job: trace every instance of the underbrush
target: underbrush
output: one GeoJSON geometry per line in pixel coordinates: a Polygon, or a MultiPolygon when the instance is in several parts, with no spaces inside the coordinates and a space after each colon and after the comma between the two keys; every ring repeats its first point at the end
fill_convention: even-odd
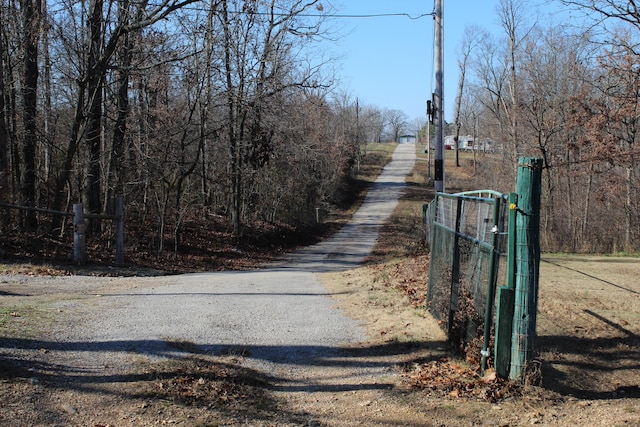
{"type": "Polygon", "coordinates": [[[101,224],[102,233],[86,236],[88,262],[80,268],[73,264],[73,230],[71,224],[64,224],[64,228],[54,233],[49,231],[51,218],[42,215],[39,230],[31,232],[22,230],[15,223],[3,225],[0,247],[0,268],[6,272],[24,272],[31,265],[34,273],[51,274],[75,274],[126,275],[138,272],[173,274],[200,271],[243,270],[257,268],[283,254],[315,243],[338,230],[357,209],[365,197],[368,188],[391,158],[395,144],[369,144],[368,152],[359,166],[354,166],[352,176],[345,178],[343,187],[335,199],[330,212],[324,212],[317,222],[294,225],[252,219],[244,225],[240,236],[234,234],[228,217],[213,212],[194,214],[186,214],[181,218],[179,227],[169,227],[161,237],[158,232],[158,218],[135,206],[126,206],[125,243],[125,268],[113,268],[115,256],[115,242],[113,226],[108,223],[101,224]]]}

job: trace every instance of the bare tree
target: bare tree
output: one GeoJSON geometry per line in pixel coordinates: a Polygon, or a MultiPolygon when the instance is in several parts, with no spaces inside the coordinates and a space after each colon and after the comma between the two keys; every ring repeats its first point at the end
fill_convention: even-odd
{"type": "Polygon", "coordinates": [[[483,116],[488,125],[484,127],[489,130],[485,136],[494,138],[500,145],[505,158],[507,151],[504,142],[506,132],[506,123],[504,108],[507,96],[507,68],[498,42],[492,37],[485,37],[473,57],[472,65],[473,77],[473,83],[470,88],[471,96],[476,99],[486,113],[483,116]]]}
{"type": "Polygon", "coordinates": [[[385,110],[384,114],[386,123],[389,128],[390,133],[393,140],[397,142],[404,131],[406,130],[408,118],[406,114],[403,111],[394,109],[385,110]]]}
{"type": "Polygon", "coordinates": [[[522,88],[520,116],[521,120],[522,154],[542,157],[545,177],[544,207],[541,219],[545,228],[551,234],[559,236],[568,244],[575,241],[576,231],[574,223],[567,224],[560,220],[564,216],[577,217],[584,206],[577,206],[584,195],[574,188],[575,177],[568,166],[567,140],[571,138],[567,131],[569,125],[568,112],[572,110],[571,102],[576,93],[583,93],[588,74],[582,63],[587,63],[585,44],[585,40],[551,24],[548,28],[537,28],[531,31],[531,36],[523,44],[521,54],[520,77],[522,88]]]}
{"type": "Polygon", "coordinates": [[[353,99],[351,95],[345,91],[339,91],[333,98],[332,106],[333,108],[335,128],[334,127],[336,141],[340,141],[342,148],[342,152],[348,165],[352,165],[359,160],[362,129],[362,124],[361,119],[362,113],[358,99],[353,99]]]}
{"type": "Polygon", "coordinates": [[[380,142],[385,126],[383,111],[377,107],[368,105],[370,106],[361,106],[360,120],[362,124],[361,128],[365,135],[364,137],[367,142],[380,142]]]}
{"type": "MultiPolygon", "coordinates": [[[[616,19],[631,25],[636,28],[640,28],[640,3],[635,0],[620,1],[608,0],[556,0],[561,4],[572,7],[579,10],[584,11],[587,16],[593,18],[592,12],[596,12],[600,17],[616,19]]],[[[639,54],[636,50],[632,49],[633,54],[639,54]]]]}
{"type": "MultiPolygon", "coordinates": [[[[110,181],[113,181],[113,191],[108,193],[107,200],[113,200],[113,195],[122,195],[124,190],[124,178],[123,169],[125,165],[124,153],[125,147],[125,140],[127,132],[127,123],[130,111],[129,102],[130,99],[129,90],[135,34],[127,33],[123,37],[122,43],[117,52],[116,68],[117,78],[116,117],[114,126],[112,146],[111,154],[109,162],[109,175],[110,181]]],[[[130,22],[130,18],[133,13],[131,3],[127,0],[120,0],[118,3],[118,19],[122,26],[126,26],[130,22]]],[[[142,11],[139,7],[137,20],[142,19],[139,15],[142,11]]]]}
{"type": "Polygon", "coordinates": [[[167,17],[174,12],[196,1],[197,0],[165,0],[157,4],[144,3],[144,12],[137,15],[139,20],[135,21],[123,20],[116,20],[117,24],[109,33],[105,34],[104,0],[92,0],[90,4],[89,18],[86,23],[87,27],[86,66],[81,69],[81,74],[76,80],[78,85],[75,106],[75,113],[69,137],[69,143],[65,151],[64,160],[58,177],[54,199],[54,208],[61,209],[66,195],[64,190],[68,183],[72,172],[72,165],[83,137],[85,138],[88,153],[87,180],[84,190],[90,212],[100,211],[103,187],[102,183],[101,158],[103,127],[102,115],[103,111],[102,98],[106,76],[114,55],[121,43],[124,35],[151,26],[167,17]]]}
{"type": "MultiPolygon", "coordinates": [[[[474,102],[462,99],[459,120],[500,144],[506,142],[502,162],[497,162],[492,174],[479,173],[487,184],[504,192],[512,189],[513,162],[521,155],[541,156],[544,160],[542,230],[543,244],[550,250],[587,250],[591,251],[634,250],[639,238],[636,212],[640,203],[635,192],[630,189],[639,186],[640,166],[636,160],[640,110],[638,106],[637,53],[638,16],[635,2],[587,1],[561,1],[566,5],[580,7],[594,19],[605,23],[602,27],[569,28],[565,26],[528,24],[523,1],[503,0],[497,10],[506,36],[505,43],[488,36],[484,38],[470,57],[465,86],[474,102]],[[607,37],[601,37],[598,30],[605,30],[607,37]],[[503,174],[494,172],[504,166],[503,174]],[[610,22],[619,23],[612,28],[610,22]]],[[[493,161],[492,155],[485,161],[493,161]]]]}
{"type": "Polygon", "coordinates": [[[302,44],[322,35],[322,20],[309,18],[309,11],[320,14],[324,8],[319,0],[304,1],[295,0],[259,2],[255,1],[223,0],[219,17],[224,55],[222,80],[225,84],[226,136],[228,146],[231,183],[230,211],[234,234],[240,237],[242,230],[242,213],[247,199],[245,189],[252,187],[249,181],[255,170],[264,166],[268,160],[273,146],[273,133],[267,125],[270,105],[279,105],[278,98],[293,88],[313,88],[321,85],[316,66],[296,71],[292,63],[296,55],[302,55],[302,44]],[[242,10],[241,14],[231,12],[242,10]]]}
{"type": "Polygon", "coordinates": [[[510,121],[509,155],[514,165],[517,164],[517,159],[520,153],[519,117],[520,113],[519,82],[517,66],[518,62],[517,57],[517,53],[527,33],[526,29],[521,28],[526,24],[526,13],[528,9],[528,0],[500,0],[498,7],[498,15],[508,41],[508,69],[509,105],[505,104],[505,111],[510,121]]]}
{"type": "MultiPolygon", "coordinates": [[[[86,203],[86,211],[93,213],[101,212],[102,187],[101,182],[101,157],[103,141],[102,136],[103,101],[106,60],[101,65],[101,59],[103,50],[104,26],[103,9],[105,0],[90,0],[89,17],[87,22],[89,33],[89,45],[86,68],[87,72],[86,79],[87,91],[89,95],[86,112],[86,143],[87,157],[84,190],[84,199],[86,203]]],[[[87,228],[87,232],[99,231],[91,225],[87,228]]],[[[97,224],[94,220],[88,224],[97,224]]]]}
{"type": "Polygon", "coordinates": [[[423,117],[418,117],[411,121],[411,123],[409,127],[412,132],[416,135],[417,141],[415,142],[420,143],[422,138],[426,137],[426,121],[427,121],[426,117],[422,118],[423,117]]]}
{"type": "Polygon", "coordinates": [[[468,62],[473,51],[486,36],[486,33],[476,26],[465,27],[465,29],[458,54],[459,80],[455,108],[455,134],[454,138],[455,144],[455,166],[459,168],[459,145],[458,143],[460,135],[461,123],[460,117],[461,113],[461,107],[465,85],[465,81],[468,62]]]}

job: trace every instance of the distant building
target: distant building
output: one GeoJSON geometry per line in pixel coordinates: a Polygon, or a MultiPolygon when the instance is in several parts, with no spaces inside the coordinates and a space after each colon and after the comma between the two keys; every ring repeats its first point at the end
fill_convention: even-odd
{"type": "MultiPolygon", "coordinates": [[[[458,141],[458,149],[464,151],[471,151],[475,149],[479,151],[487,151],[490,144],[488,140],[481,141],[479,145],[470,134],[465,136],[459,136],[458,141]]],[[[444,142],[445,150],[454,150],[456,146],[455,141],[455,135],[450,135],[445,137],[444,142]]]]}
{"type": "Polygon", "coordinates": [[[495,150],[495,143],[491,140],[487,138],[483,139],[481,139],[476,143],[474,145],[474,149],[479,152],[494,152],[495,150]]]}
{"type": "Polygon", "coordinates": [[[398,138],[398,143],[403,144],[415,144],[416,142],[416,136],[414,135],[403,135],[398,138]]]}

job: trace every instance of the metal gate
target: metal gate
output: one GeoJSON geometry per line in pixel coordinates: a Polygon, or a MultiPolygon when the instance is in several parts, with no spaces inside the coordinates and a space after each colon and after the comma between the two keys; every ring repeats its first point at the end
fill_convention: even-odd
{"type": "Polygon", "coordinates": [[[435,200],[428,205],[425,212],[430,250],[429,280],[427,290],[427,306],[432,315],[438,320],[453,347],[467,354],[467,358],[482,364],[483,371],[490,353],[496,285],[498,280],[502,239],[506,224],[507,198],[503,194],[488,190],[453,194],[437,193],[435,200]]]}

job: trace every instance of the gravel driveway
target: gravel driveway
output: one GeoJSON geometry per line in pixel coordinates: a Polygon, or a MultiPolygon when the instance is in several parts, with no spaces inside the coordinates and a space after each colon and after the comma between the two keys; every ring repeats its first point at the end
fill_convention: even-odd
{"type": "MultiPolygon", "coordinates": [[[[347,269],[357,266],[371,251],[381,225],[392,212],[403,189],[405,178],[415,163],[415,146],[411,144],[398,145],[391,161],[374,184],[361,208],[354,216],[352,221],[333,237],[317,245],[307,248],[260,271],[190,274],[160,277],[108,278],[80,277],[44,278],[49,282],[40,289],[65,290],[80,297],[56,299],[52,308],[65,313],[64,321],[52,325],[51,340],[33,341],[31,347],[47,353],[69,369],[87,373],[104,373],[105,369],[120,369],[141,357],[155,359],[178,357],[184,349],[220,354],[237,352],[246,356],[247,363],[267,372],[277,371],[281,365],[306,365],[337,354],[342,345],[366,340],[364,329],[334,308],[332,300],[317,278],[317,273],[347,269]]],[[[0,287],[3,294],[10,294],[23,278],[3,276],[0,287]]],[[[0,353],[13,346],[8,342],[0,348],[0,353]]]]}

